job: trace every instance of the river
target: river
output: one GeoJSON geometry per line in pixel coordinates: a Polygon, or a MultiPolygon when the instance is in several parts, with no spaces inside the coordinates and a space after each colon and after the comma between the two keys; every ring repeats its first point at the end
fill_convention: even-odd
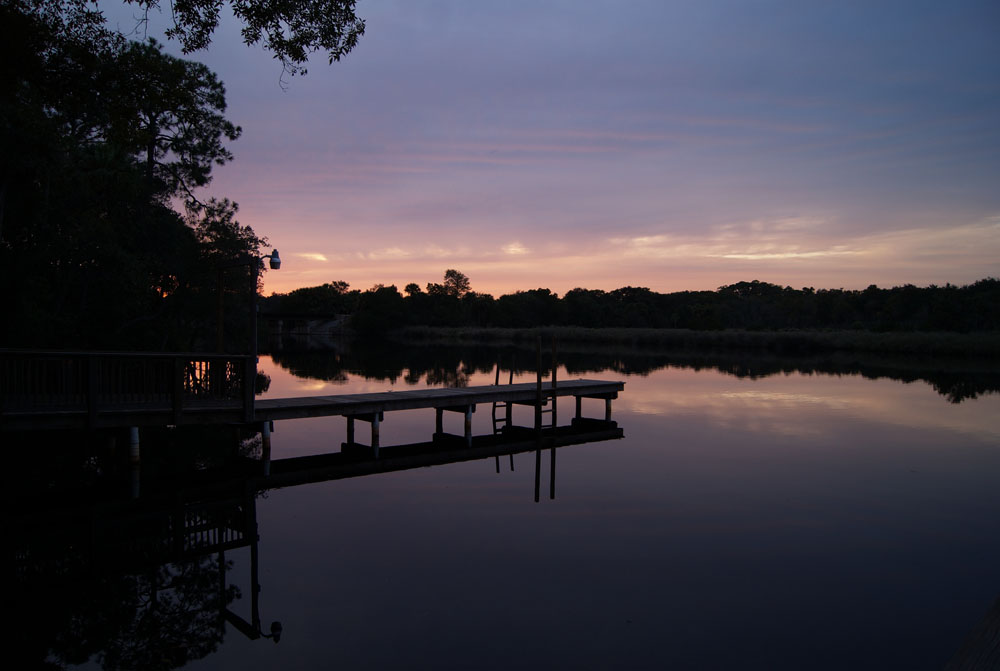
{"type": "MultiPolygon", "coordinates": [[[[625,381],[611,415],[624,437],[535,452],[286,487],[256,494],[258,608],[264,635],[273,620],[281,623],[280,641],[252,640],[232,624],[218,625],[221,639],[178,659],[189,669],[410,668],[443,669],[942,669],[1000,597],[1000,395],[973,363],[963,371],[895,365],[870,372],[839,362],[804,366],[773,361],[740,366],[732,356],[719,364],[566,353],[559,358],[558,379],[586,378],[625,381]]],[[[262,356],[261,369],[271,379],[265,397],[378,392],[433,386],[493,384],[492,361],[501,361],[501,382],[535,380],[533,368],[504,365],[511,353],[477,350],[475,355],[440,347],[409,362],[407,352],[369,353],[361,364],[348,353],[262,356]]],[[[272,460],[339,451],[347,430],[344,417],[277,422],[272,437],[272,460]]],[[[387,413],[380,428],[383,446],[429,441],[435,428],[432,409],[387,413]]],[[[227,608],[246,622],[251,622],[251,552],[244,548],[226,552],[224,582],[242,593],[227,608]]],[[[473,434],[492,434],[492,408],[481,405],[473,416],[473,434]]],[[[462,434],[462,415],[445,413],[445,431],[462,434]]],[[[604,401],[584,400],[584,415],[603,418],[604,401]]],[[[532,408],[516,407],[514,424],[532,424],[532,408]]],[[[91,657],[91,668],[110,667],[108,651],[91,657]]],[[[559,418],[568,423],[574,410],[569,399],[559,405],[559,418]]],[[[531,351],[517,353],[523,365],[533,361],[531,351]]],[[[357,440],[366,441],[368,426],[361,423],[357,440]]]]}

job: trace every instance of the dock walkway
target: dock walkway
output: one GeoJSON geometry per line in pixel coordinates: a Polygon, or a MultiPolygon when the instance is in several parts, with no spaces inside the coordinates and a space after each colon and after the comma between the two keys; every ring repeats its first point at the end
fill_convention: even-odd
{"type": "Polygon", "coordinates": [[[372,423],[372,448],[378,448],[378,426],[385,412],[433,407],[437,412],[436,432],[441,433],[441,416],[444,411],[463,412],[466,417],[465,435],[470,435],[471,415],[479,403],[545,405],[553,398],[571,396],[576,399],[576,416],[581,417],[581,400],[585,398],[605,399],[605,419],[610,420],[611,402],[624,387],[624,382],[580,379],[553,382],[474,386],[458,388],[434,388],[353,394],[243,400],[240,393],[193,399],[187,392],[134,394],[114,393],[88,394],[85,390],[75,394],[25,393],[20,389],[0,395],[0,430],[82,429],[203,424],[247,424],[261,426],[267,433],[273,421],[314,417],[343,416],[348,417],[348,442],[353,442],[355,419],[372,423]]]}
{"type": "MultiPolygon", "coordinates": [[[[532,382],[503,385],[488,385],[457,388],[433,388],[372,393],[256,400],[254,417],[259,421],[338,415],[349,416],[408,409],[435,408],[449,409],[470,407],[481,403],[508,402],[534,404],[538,393],[537,383],[532,382]]],[[[573,396],[577,398],[597,398],[614,399],[624,388],[624,383],[582,379],[578,380],[559,381],[554,391],[550,382],[542,383],[542,394],[545,399],[554,396],[573,396]]]]}

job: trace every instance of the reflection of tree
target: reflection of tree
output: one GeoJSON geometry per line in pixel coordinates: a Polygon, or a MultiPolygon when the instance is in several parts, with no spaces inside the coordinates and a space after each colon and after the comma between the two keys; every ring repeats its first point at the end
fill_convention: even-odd
{"type": "MultiPolygon", "coordinates": [[[[872,354],[836,353],[819,355],[785,356],[769,353],[733,351],[723,352],[660,351],[610,346],[599,350],[573,349],[560,344],[559,363],[573,376],[610,372],[633,375],[644,375],[668,367],[715,370],[737,377],[753,379],[791,373],[847,375],[859,375],[871,379],[887,378],[905,382],[924,381],[953,403],[1000,391],[1000,367],[960,360],[934,361],[912,357],[889,357],[872,354]]],[[[498,348],[475,344],[380,346],[364,344],[334,356],[317,353],[273,353],[274,361],[297,375],[345,383],[349,372],[370,379],[394,382],[401,377],[406,384],[461,387],[469,385],[472,374],[493,372],[499,360],[506,372],[515,360],[530,365],[514,366],[516,374],[533,374],[535,357],[533,346],[498,348]]],[[[543,367],[551,365],[547,346],[543,358],[543,367]]]]}
{"type": "Polygon", "coordinates": [[[141,498],[130,498],[129,467],[110,467],[115,462],[100,439],[89,446],[78,436],[59,435],[48,437],[54,444],[42,443],[42,437],[31,433],[10,445],[17,453],[13,464],[23,477],[8,480],[4,489],[9,511],[3,520],[5,604],[25,625],[16,645],[21,657],[40,666],[46,660],[62,666],[96,662],[106,669],[175,669],[216,651],[225,636],[224,611],[239,595],[236,587],[227,585],[225,551],[245,548],[256,541],[255,503],[250,491],[233,479],[245,465],[244,449],[229,431],[179,430],[144,433],[141,498]]]}
{"type": "Polygon", "coordinates": [[[438,367],[430,369],[425,372],[426,380],[426,384],[432,386],[440,386],[455,387],[459,388],[468,386],[470,381],[469,373],[461,363],[456,368],[452,369],[442,367],[438,367]]]}
{"type": "Polygon", "coordinates": [[[235,586],[220,592],[220,565],[216,556],[206,556],[191,561],[167,564],[154,569],[151,573],[118,575],[79,582],[65,582],[49,576],[37,582],[19,583],[11,595],[10,604],[21,620],[31,622],[28,641],[18,641],[39,663],[47,657],[63,665],[79,665],[95,659],[104,669],[172,669],[204,657],[217,649],[225,632],[220,612],[238,596],[235,586]]]}

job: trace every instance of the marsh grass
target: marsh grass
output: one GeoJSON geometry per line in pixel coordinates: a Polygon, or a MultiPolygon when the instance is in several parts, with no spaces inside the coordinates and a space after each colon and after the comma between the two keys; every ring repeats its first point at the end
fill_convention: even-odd
{"type": "Polygon", "coordinates": [[[811,354],[836,351],[936,356],[993,358],[1000,357],[1000,332],[961,333],[941,332],[805,331],[756,331],[734,330],[702,331],[678,329],[656,329],[553,327],[523,329],[413,326],[398,330],[390,337],[402,341],[428,344],[455,342],[522,346],[534,343],[540,336],[545,343],[554,337],[561,346],[565,344],[626,347],[665,351],[687,350],[692,351],[751,351],[787,354],[811,354]]]}

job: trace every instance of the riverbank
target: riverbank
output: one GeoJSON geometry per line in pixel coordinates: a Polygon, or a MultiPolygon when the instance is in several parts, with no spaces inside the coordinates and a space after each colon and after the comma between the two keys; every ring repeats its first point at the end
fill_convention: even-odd
{"type": "Polygon", "coordinates": [[[722,351],[727,350],[744,350],[791,354],[830,352],[858,352],[959,357],[1000,358],[1000,332],[959,333],[939,332],[805,331],[754,331],[734,330],[700,331],[681,329],[655,329],[550,327],[526,329],[412,326],[392,332],[389,337],[402,342],[419,343],[477,343],[495,345],[528,345],[541,337],[545,343],[554,337],[560,345],[619,346],[658,350],[722,351]]]}

